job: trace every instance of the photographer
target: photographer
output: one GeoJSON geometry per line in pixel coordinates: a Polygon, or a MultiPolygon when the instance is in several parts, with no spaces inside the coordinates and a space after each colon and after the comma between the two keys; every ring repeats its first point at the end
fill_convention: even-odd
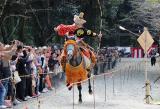
{"type": "Polygon", "coordinates": [[[17,49],[18,60],[17,63],[16,67],[19,74],[20,77],[21,75],[20,79],[21,77],[21,83],[20,81],[17,85],[16,91],[17,93],[16,98],[17,96],[18,100],[22,101],[26,101],[28,99],[24,98],[27,96],[25,96],[26,86],[26,77],[25,76],[27,75],[26,66],[27,61],[28,57],[27,55],[27,51],[25,49],[24,50],[22,46],[18,46],[17,49]]]}
{"type": "Polygon", "coordinates": [[[7,108],[7,106],[5,106],[5,101],[4,101],[6,97],[8,90],[8,83],[11,76],[10,65],[10,60],[13,54],[14,55],[15,53],[17,48],[18,42],[19,41],[15,41],[11,46],[7,47],[5,47],[1,42],[0,47],[0,80],[1,78],[0,85],[0,108],[7,108]]]}

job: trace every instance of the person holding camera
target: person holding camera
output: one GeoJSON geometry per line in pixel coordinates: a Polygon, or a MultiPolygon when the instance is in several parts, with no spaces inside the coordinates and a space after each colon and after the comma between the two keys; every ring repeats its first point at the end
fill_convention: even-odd
{"type": "Polygon", "coordinates": [[[14,55],[15,53],[17,48],[18,42],[19,41],[14,41],[14,43],[12,45],[8,46],[4,46],[4,44],[0,43],[0,108],[3,109],[7,108],[7,106],[5,106],[5,99],[7,95],[8,89],[8,83],[11,76],[10,65],[10,60],[13,54],[14,55]]]}
{"type": "Polygon", "coordinates": [[[18,73],[21,79],[21,82],[17,83],[16,92],[17,92],[16,96],[18,100],[23,101],[27,101],[26,96],[26,77],[27,73],[26,66],[28,57],[26,49],[25,50],[22,46],[18,46],[17,49],[18,60],[16,66],[18,73]]]}

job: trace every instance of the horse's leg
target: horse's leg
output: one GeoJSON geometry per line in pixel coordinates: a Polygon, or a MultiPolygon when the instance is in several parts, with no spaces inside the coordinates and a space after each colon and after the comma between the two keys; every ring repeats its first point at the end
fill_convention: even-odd
{"type": "Polygon", "coordinates": [[[78,82],[77,87],[79,91],[79,103],[82,103],[82,96],[81,92],[82,88],[81,83],[79,83],[78,82]]]}
{"type": "Polygon", "coordinates": [[[93,92],[91,88],[91,82],[90,81],[91,73],[88,73],[88,81],[89,87],[88,85],[89,90],[89,94],[92,94],[93,92]]]}
{"type": "Polygon", "coordinates": [[[72,89],[72,85],[71,87],[69,83],[66,85],[68,88],[68,90],[71,90],[72,89]]]}

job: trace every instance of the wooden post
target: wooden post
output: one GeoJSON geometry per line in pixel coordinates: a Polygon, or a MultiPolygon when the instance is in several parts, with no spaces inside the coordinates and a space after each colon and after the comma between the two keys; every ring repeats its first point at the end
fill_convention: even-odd
{"type": "MultiPolygon", "coordinates": [[[[150,93],[150,81],[148,79],[147,64],[147,34],[145,34],[145,49],[144,51],[145,55],[145,59],[144,57],[145,61],[145,83],[146,93],[145,97],[147,105],[148,104],[150,104],[150,96],[151,98],[150,93]]],[[[144,27],[144,31],[147,31],[147,29],[148,28],[144,27]]]]}
{"type": "Polygon", "coordinates": [[[106,97],[107,94],[106,89],[107,91],[106,86],[107,86],[106,83],[106,75],[104,75],[104,79],[105,85],[104,83],[105,87],[105,103],[107,98],[106,97]]]}
{"type": "Polygon", "coordinates": [[[75,106],[74,101],[74,83],[73,86],[73,109],[74,109],[74,104],[75,106]]]}
{"type": "Polygon", "coordinates": [[[93,76],[93,95],[94,105],[94,109],[95,109],[96,105],[95,98],[95,84],[94,80],[95,78],[93,76]]]}

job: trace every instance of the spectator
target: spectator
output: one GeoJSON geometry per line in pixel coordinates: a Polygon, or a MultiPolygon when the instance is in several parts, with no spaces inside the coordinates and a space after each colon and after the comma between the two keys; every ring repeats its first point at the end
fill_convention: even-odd
{"type": "Polygon", "coordinates": [[[155,66],[156,62],[156,51],[152,50],[151,55],[151,66],[155,66]]]}
{"type": "MultiPolygon", "coordinates": [[[[10,46],[5,46],[4,44],[0,43],[0,80],[1,78],[0,85],[0,108],[6,108],[5,102],[6,94],[8,93],[9,100],[12,100],[12,103],[15,105],[27,100],[32,97],[36,97],[40,95],[40,92],[46,92],[49,90],[47,89],[52,89],[52,86],[57,87],[61,81],[59,80],[64,80],[65,76],[60,65],[60,58],[62,51],[63,50],[56,47],[55,47],[53,51],[52,51],[51,47],[44,47],[34,48],[27,46],[19,45],[17,41],[10,46]],[[16,82],[14,76],[17,73],[20,77],[20,81],[16,82]],[[52,83],[51,85],[50,78],[52,78],[52,83]],[[50,74],[48,74],[48,73],[50,69],[50,74]]],[[[100,55],[97,56],[97,62],[94,68],[94,74],[98,74],[98,70],[100,73],[105,72],[105,68],[107,63],[108,65],[108,69],[114,68],[119,57],[118,52],[115,48],[111,49],[104,48],[100,50],[100,55]]]]}
{"type": "Polygon", "coordinates": [[[8,86],[9,78],[11,75],[10,67],[10,63],[9,62],[12,56],[13,55],[14,55],[16,50],[17,44],[18,43],[15,43],[9,47],[4,47],[4,46],[1,42],[0,47],[0,53],[1,51],[0,58],[0,79],[5,79],[1,81],[0,82],[0,108],[7,108],[7,106],[5,106],[5,101],[4,101],[7,95],[8,90],[8,86]]]}
{"type": "Polygon", "coordinates": [[[26,94],[26,87],[27,89],[26,84],[26,79],[25,75],[27,75],[27,73],[26,66],[28,58],[26,50],[23,50],[22,46],[19,46],[18,49],[19,53],[18,54],[19,59],[18,57],[17,66],[16,64],[17,70],[18,72],[21,77],[21,83],[20,81],[17,85],[16,92],[17,92],[16,97],[21,101],[27,101],[26,94]]]}

